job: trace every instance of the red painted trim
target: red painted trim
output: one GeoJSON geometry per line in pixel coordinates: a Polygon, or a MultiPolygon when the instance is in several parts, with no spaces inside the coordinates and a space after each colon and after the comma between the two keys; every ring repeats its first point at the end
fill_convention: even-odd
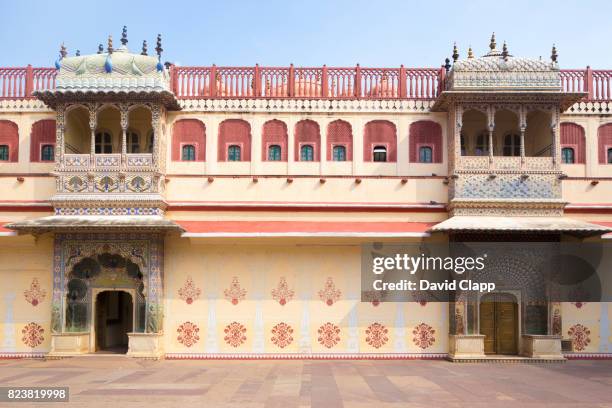
{"type": "Polygon", "coordinates": [[[296,179],[300,178],[303,179],[307,179],[312,178],[318,180],[321,178],[336,179],[353,179],[357,178],[368,179],[445,179],[447,176],[433,176],[429,175],[419,176],[391,176],[369,175],[334,175],[330,174],[316,175],[295,175],[291,174],[277,175],[264,175],[266,174],[258,175],[254,174],[250,175],[218,174],[208,174],[204,175],[198,174],[167,174],[166,178],[176,177],[179,178],[206,178],[210,177],[221,178],[229,178],[233,179],[240,178],[250,178],[254,177],[263,178],[280,178],[284,179],[288,177],[296,179]]]}
{"type": "Polygon", "coordinates": [[[294,221],[195,221],[173,220],[189,233],[311,233],[406,233],[410,232],[419,233],[427,232],[435,223],[411,222],[316,222],[294,221]]]}
{"type": "Polygon", "coordinates": [[[345,212],[400,213],[447,213],[446,204],[442,203],[438,204],[427,204],[369,203],[301,203],[279,202],[275,203],[269,202],[189,202],[191,201],[178,202],[174,201],[168,203],[167,211],[231,211],[254,212],[345,212]]]}
{"type": "Polygon", "coordinates": [[[375,353],[315,353],[310,354],[302,353],[288,354],[268,353],[263,354],[247,353],[230,353],[226,354],[222,353],[166,353],[164,359],[173,360],[442,360],[448,357],[447,353],[415,354],[386,353],[375,353]]]}
{"type": "Polygon", "coordinates": [[[0,212],[53,212],[53,205],[43,206],[37,206],[33,205],[29,206],[28,205],[12,206],[5,206],[0,203],[0,212]]]}

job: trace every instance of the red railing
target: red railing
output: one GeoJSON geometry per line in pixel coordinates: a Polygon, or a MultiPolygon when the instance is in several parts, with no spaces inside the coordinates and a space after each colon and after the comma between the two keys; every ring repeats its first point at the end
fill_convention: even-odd
{"type": "MultiPolygon", "coordinates": [[[[171,67],[172,88],[178,99],[227,98],[275,98],[336,99],[396,99],[431,100],[438,96],[445,80],[445,72],[443,68],[369,68],[357,66],[353,67],[295,67],[291,65],[287,67],[218,67],[214,65],[210,67],[171,67]]],[[[15,99],[32,98],[33,91],[55,88],[56,69],[50,68],[35,68],[28,66],[0,68],[0,99],[15,99]]],[[[589,66],[585,69],[568,69],[560,71],[562,89],[566,92],[586,92],[586,101],[612,101],[612,70],[593,70],[589,66]]]]}

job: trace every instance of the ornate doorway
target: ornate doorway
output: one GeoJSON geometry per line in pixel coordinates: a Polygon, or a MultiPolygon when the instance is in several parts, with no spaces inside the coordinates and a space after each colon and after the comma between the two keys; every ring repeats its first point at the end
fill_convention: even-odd
{"type": "Polygon", "coordinates": [[[516,299],[513,295],[507,294],[493,294],[485,296],[481,300],[479,309],[480,321],[480,333],[485,335],[484,346],[485,354],[518,354],[518,304],[516,299]]]}
{"type": "Polygon", "coordinates": [[[125,291],[110,290],[106,290],[98,293],[95,300],[95,313],[94,317],[95,323],[95,352],[119,353],[126,354],[128,347],[128,333],[133,332],[134,322],[134,308],[131,294],[125,291]]]}

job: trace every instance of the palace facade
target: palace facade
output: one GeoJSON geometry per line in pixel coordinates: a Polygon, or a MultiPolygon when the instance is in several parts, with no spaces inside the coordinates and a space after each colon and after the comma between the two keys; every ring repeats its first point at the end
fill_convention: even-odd
{"type": "MultiPolygon", "coordinates": [[[[118,49],[110,41],[95,54],[69,56],[63,46],[54,68],[0,68],[0,232],[0,357],[63,356],[101,352],[158,358],[426,358],[477,359],[506,354],[545,359],[612,357],[612,303],[592,302],[529,304],[520,283],[509,280],[492,294],[475,299],[458,296],[450,302],[382,302],[375,297],[361,301],[361,249],[363,244],[486,241],[604,242],[612,230],[612,70],[560,69],[554,47],[550,59],[517,58],[493,39],[483,56],[453,54],[441,68],[293,67],[188,67],[163,64],[160,36],[153,56],[146,50],[129,50],[125,28],[118,49]]],[[[526,262],[521,273],[534,274],[526,262]]]]}

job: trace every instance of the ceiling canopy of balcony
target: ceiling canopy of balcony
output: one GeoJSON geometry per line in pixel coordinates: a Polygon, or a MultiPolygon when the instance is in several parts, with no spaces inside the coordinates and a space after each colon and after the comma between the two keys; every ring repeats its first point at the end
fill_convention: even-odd
{"type": "Polygon", "coordinates": [[[125,26],[121,40],[122,44],[117,50],[113,48],[112,39],[109,35],[107,48],[104,52],[101,43],[96,54],[85,55],[81,56],[79,51],[75,56],[68,57],[66,49],[62,44],[59,60],[54,64],[57,71],[55,88],[38,90],[33,94],[53,108],[58,102],[81,100],[88,101],[122,99],[128,99],[145,102],[147,101],[163,103],[168,109],[180,109],[174,94],[171,90],[171,84],[169,72],[161,62],[161,36],[157,36],[157,56],[148,56],[146,40],[141,53],[132,53],[127,47],[127,31],[125,26]]]}

